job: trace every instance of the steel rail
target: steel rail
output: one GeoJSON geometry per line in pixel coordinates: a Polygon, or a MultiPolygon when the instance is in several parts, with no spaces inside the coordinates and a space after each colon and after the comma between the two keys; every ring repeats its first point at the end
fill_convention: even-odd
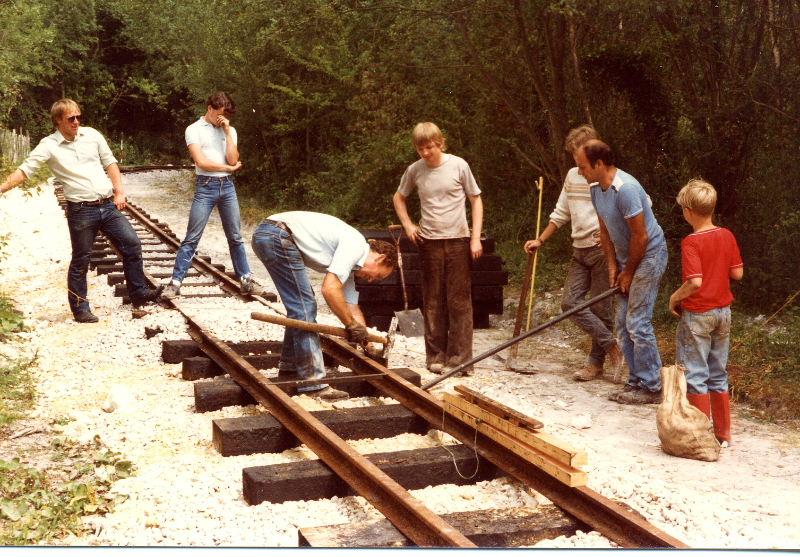
{"type": "MultiPolygon", "coordinates": [[[[256,294],[246,295],[242,295],[239,290],[239,282],[215,267],[211,264],[197,257],[193,257],[191,264],[199,272],[212,275],[216,280],[220,281],[221,285],[224,289],[237,296],[246,299],[249,297],[259,301],[263,304],[272,307],[272,304],[262,296],[256,294]]],[[[177,252],[181,244],[159,227],[153,220],[146,216],[142,210],[132,203],[126,202],[126,209],[129,213],[146,226],[162,241],[172,248],[177,252]]]]}
{"type": "Polygon", "coordinates": [[[430,423],[434,427],[451,435],[467,446],[475,448],[479,454],[505,472],[546,497],[563,510],[590,528],[599,532],[621,546],[631,548],[683,548],[687,545],[651,524],[635,510],[607,498],[587,487],[568,487],[483,434],[477,433],[473,427],[445,414],[443,403],[426,391],[412,384],[373,360],[364,358],[351,346],[334,338],[322,336],[323,349],[336,358],[348,361],[354,372],[363,374],[380,373],[381,375],[365,379],[372,385],[430,423]]]}
{"type": "Polygon", "coordinates": [[[426,507],[378,467],[356,451],[337,435],[294,401],[255,368],[224,343],[205,330],[175,303],[175,307],[182,313],[189,323],[191,335],[205,353],[226,371],[235,381],[268,410],[281,423],[359,494],[371,503],[405,535],[419,546],[464,547],[476,547],[464,535],[426,507]]]}
{"type": "MultiPolygon", "coordinates": [[[[546,497],[577,520],[623,547],[634,548],[686,548],[686,544],[649,523],[640,513],[627,506],[607,498],[587,487],[570,487],[558,481],[469,425],[445,414],[443,403],[426,391],[410,383],[373,360],[366,357],[344,341],[322,334],[321,339],[324,351],[358,374],[370,375],[364,379],[386,395],[396,400],[435,427],[451,435],[508,474],[546,497]]],[[[419,546],[475,546],[446,522],[426,508],[372,463],[354,450],[229,347],[199,326],[189,315],[181,311],[190,325],[190,333],[204,352],[316,454],[359,494],[363,496],[390,520],[401,532],[419,546]]],[[[136,208],[130,211],[168,244],[175,246],[176,242],[136,208]]],[[[195,260],[200,271],[223,276],[235,285],[235,281],[203,260],[195,260]]],[[[274,309],[273,305],[261,296],[252,296],[263,304],[274,309]]],[[[239,297],[238,288],[231,288],[239,297]]]]}

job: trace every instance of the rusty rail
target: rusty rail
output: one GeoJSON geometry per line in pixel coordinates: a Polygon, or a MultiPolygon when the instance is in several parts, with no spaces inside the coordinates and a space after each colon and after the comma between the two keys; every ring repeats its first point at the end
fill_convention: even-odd
{"type": "MultiPolygon", "coordinates": [[[[333,337],[321,335],[323,350],[358,374],[368,375],[365,380],[427,421],[465,444],[509,475],[542,494],[589,528],[599,532],[621,546],[651,548],[661,547],[684,548],[685,544],[651,524],[635,510],[607,498],[587,487],[574,488],[564,485],[470,426],[452,417],[446,420],[442,402],[359,352],[347,343],[333,337]]],[[[190,316],[182,312],[189,322],[191,335],[200,345],[201,349],[287,428],[313,451],[360,495],[366,498],[404,534],[419,546],[472,547],[472,543],[445,521],[430,511],[378,468],[348,445],[220,340],[201,328],[190,316]]],[[[129,205],[129,211],[167,244],[177,247],[177,242],[163,231],[137,208],[129,205]]],[[[204,261],[196,259],[192,262],[200,272],[209,273],[229,285],[234,295],[238,295],[237,282],[204,261]]],[[[252,296],[263,304],[272,307],[268,301],[258,296],[252,296]]]]}

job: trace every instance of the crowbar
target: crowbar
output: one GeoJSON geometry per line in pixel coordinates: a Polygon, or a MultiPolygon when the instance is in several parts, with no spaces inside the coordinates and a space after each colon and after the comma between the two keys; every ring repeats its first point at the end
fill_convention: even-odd
{"type": "Polygon", "coordinates": [[[421,387],[426,391],[440,382],[456,374],[460,373],[466,368],[503,350],[533,335],[538,333],[584,309],[618,292],[620,288],[616,286],[562,313],[546,322],[515,337],[463,363],[421,387]]]}

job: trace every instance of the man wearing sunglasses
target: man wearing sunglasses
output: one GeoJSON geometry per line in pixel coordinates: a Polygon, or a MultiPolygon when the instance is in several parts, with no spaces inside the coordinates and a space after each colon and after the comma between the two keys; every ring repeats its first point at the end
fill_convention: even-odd
{"type": "Polygon", "coordinates": [[[181,284],[188,271],[211,213],[216,205],[221,219],[235,273],[240,281],[241,294],[253,294],[254,286],[243,240],[240,231],[240,209],[232,174],[243,165],[239,159],[236,129],[230,125],[229,118],[235,111],[235,104],[228,94],[219,90],[207,98],[207,113],[186,128],[185,139],[190,154],[195,164],[195,192],[190,211],[186,234],[178,251],[171,279],[164,289],[163,297],[170,299],[179,296],[181,284]]]}
{"type": "Polygon", "coordinates": [[[48,165],[56,180],[62,187],[67,203],[67,220],[72,246],[72,256],[67,275],[68,301],[76,322],[93,323],[99,320],[91,311],[87,297],[87,275],[93,242],[98,231],[103,232],[122,255],[125,278],[132,303],[136,308],[159,299],[161,289],[150,288],[144,274],[140,240],[127,219],[121,212],[126,204],[119,167],[103,135],[93,128],[81,126],[81,109],[72,99],[60,99],[51,106],[51,119],[57,131],[42,139],[25,161],[0,184],[0,195],[22,183],[44,164],[48,165]]]}

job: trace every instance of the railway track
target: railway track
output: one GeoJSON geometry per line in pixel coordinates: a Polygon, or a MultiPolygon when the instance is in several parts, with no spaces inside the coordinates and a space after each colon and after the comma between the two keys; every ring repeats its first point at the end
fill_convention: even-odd
{"type": "MultiPolygon", "coordinates": [[[[224,404],[255,401],[268,410],[285,444],[274,446],[279,453],[287,445],[303,443],[320,458],[312,474],[333,472],[333,480],[346,487],[344,493],[361,495],[386,517],[394,528],[383,526],[380,535],[375,531],[361,532],[361,542],[351,535],[338,534],[348,544],[361,544],[472,547],[485,540],[468,525],[492,514],[441,517],[420,503],[408,490],[416,488],[399,473],[384,470],[392,458],[409,461],[419,459],[421,453],[383,458],[358,454],[344,439],[376,434],[374,430],[357,434],[340,425],[336,416],[345,412],[308,412],[292,398],[298,382],[289,378],[269,376],[263,370],[276,366],[281,336],[248,347],[222,341],[204,322],[207,298],[227,299],[240,312],[242,302],[261,304],[268,311],[281,311],[274,294],[264,292],[244,297],[239,294],[237,280],[205,256],[195,257],[181,297],[166,303],[184,315],[192,341],[183,343],[176,356],[163,357],[184,360],[184,377],[188,379],[226,374],[232,379],[219,381],[228,389],[224,404]]],[[[419,375],[407,370],[391,370],[338,338],[321,335],[325,359],[350,371],[330,376],[323,381],[355,394],[365,393],[393,399],[398,403],[386,421],[395,426],[407,417],[410,430],[440,429],[461,443],[451,447],[454,462],[459,458],[473,461],[476,454],[486,474],[508,476],[550,499],[562,512],[545,520],[562,526],[540,529],[534,536],[561,535],[576,528],[596,530],[622,547],[687,547],[681,541],[656,528],[633,509],[606,498],[587,487],[568,487],[468,424],[455,419],[443,420],[443,402],[420,388],[419,375]]],[[[142,208],[130,203],[125,212],[142,240],[146,274],[154,286],[168,277],[180,241],[167,225],[151,218],[142,208]]],[[[106,240],[96,239],[91,265],[100,273],[106,273],[118,296],[127,297],[117,253],[106,240]]],[[[273,466],[269,472],[258,468],[243,470],[243,490],[245,499],[252,503],[262,502],[264,475],[279,473],[273,466]]],[[[214,443],[220,452],[230,451],[222,431],[227,423],[214,423],[214,443]]],[[[374,424],[376,412],[365,411],[353,420],[374,424]]],[[[203,387],[195,386],[196,409],[203,410],[203,387]]],[[[314,544],[314,536],[301,531],[300,542],[314,544]]],[[[290,483],[299,494],[308,479],[290,483]]],[[[510,522],[519,517],[502,517],[494,510],[495,519],[510,522]]],[[[530,544],[531,537],[522,537],[522,544],[530,544]]],[[[528,521],[546,519],[540,514],[528,521]]],[[[444,463],[451,467],[449,454],[444,463]]],[[[62,206],[66,203],[57,191],[62,206]]],[[[418,470],[411,475],[427,474],[418,470]]]]}

